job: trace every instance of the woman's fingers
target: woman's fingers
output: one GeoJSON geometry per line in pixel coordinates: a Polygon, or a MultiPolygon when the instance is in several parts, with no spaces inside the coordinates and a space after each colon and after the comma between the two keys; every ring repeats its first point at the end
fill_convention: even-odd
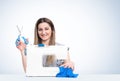
{"type": "Polygon", "coordinates": [[[70,69],[74,70],[74,64],[71,62],[67,62],[61,65],[62,66],[66,68],[72,68],[70,69]]]}
{"type": "Polygon", "coordinates": [[[21,51],[23,51],[26,47],[26,46],[21,40],[18,44],[17,48],[21,51]]]}

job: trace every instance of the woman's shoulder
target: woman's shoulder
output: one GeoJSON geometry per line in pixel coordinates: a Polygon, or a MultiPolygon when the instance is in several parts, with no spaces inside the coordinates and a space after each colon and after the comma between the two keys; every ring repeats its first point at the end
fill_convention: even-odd
{"type": "Polygon", "coordinates": [[[63,44],[59,43],[55,43],[56,46],[66,46],[63,44]]]}
{"type": "Polygon", "coordinates": [[[56,43],[55,46],[63,46],[67,47],[67,49],[68,51],[70,47],[64,44],[58,43],[56,43]]]}

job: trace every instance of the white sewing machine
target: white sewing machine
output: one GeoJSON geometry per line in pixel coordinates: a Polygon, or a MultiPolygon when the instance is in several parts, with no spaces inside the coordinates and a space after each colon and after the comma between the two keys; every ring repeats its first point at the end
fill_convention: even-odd
{"type": "Polygon", "coordinates": [[[26,72],[26,76],[56,76],[56,75],[59,71],[59,70],[58,66],[62,64],[67,57],[67,51],[68,53],[67,49],[69,49],[65,46],[51,46],[39,47],[36,45],[31,45],[27,46],[27,65],[26,72]],[[51,59],[53,60],[50,60],[51,59]]]}

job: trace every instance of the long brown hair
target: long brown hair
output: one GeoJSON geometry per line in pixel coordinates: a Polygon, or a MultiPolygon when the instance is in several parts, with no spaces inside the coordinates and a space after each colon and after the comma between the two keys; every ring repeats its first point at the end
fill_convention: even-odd
{"type": "Polygon", "coordinates": [[[34,45],[41,44],[42,43],[42,39],[39,37],[38,32],[38,26],[39,24],[44,22],[48,23],[51,28],[52,32],[51,37],[49,43],[49,45],[55,45],[55,30],[53,22],[49,19],[47,18],[42,18],[38,19],[35,25],[34,36],[34,45]]]}

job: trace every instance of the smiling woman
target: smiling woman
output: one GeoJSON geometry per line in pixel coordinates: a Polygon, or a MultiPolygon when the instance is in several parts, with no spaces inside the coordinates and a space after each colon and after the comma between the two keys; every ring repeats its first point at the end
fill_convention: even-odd
{"type": "Polygon", "coordinates": [[[22,74],[24,73],[21,66],[22,66],[21,57],[20,51],[15,47],[15,40],[17,36],[18,38],[18,32],[16,28],[16,24],[17,25],[24,28],[23,31],[23,35],[28,38],[29,38],[29,44],[33,44],[34,42],[34,30],[35,24],[38,18],[41,17],[47,17],[51,19],[54,23],[56,34],[55,32],[56,38],[56,42],[57,42],[70,46],[70,54],[71,58],[75,63],[75,70],[81,74],[104,74],[104,73],[108,74],[115,73],[119,74],[120,72],[120,18],[120,0],[51,0],[0,0],[0,30],[1,28],[0,35],[0,74],[22,74]]]}
{"type": "MultiPolygon", "coordinates": [[[[34,35],[35,33],[34,38],[34,45],[43,44],[46,46],[54,45],[58,45],[57,44],[55,41],[55,30],[54,25],[50,19],[46,18],[42,18],[38,19],[36,23],[35,28],[34,35]]],[[[21,40],[18,44],[17,48],[20,50],[22,58],[23,67],[25,72],[26,72],[27,62],[26,63],[27,55],[24,54],[26,50],[25,51],[26,47],[26,46],[21,40]]],[[[67,59],[65,59],[64,63],[60,66],[68,67],[74,69],[74,65],[73,62],[70,61],[69,52],[67,55],[67,59]]],[[[47,63],[48,65],[50,61],[54,60],[54,55],[52,56],[48,56],[44,57],[47,58],[47,63]]]]}

